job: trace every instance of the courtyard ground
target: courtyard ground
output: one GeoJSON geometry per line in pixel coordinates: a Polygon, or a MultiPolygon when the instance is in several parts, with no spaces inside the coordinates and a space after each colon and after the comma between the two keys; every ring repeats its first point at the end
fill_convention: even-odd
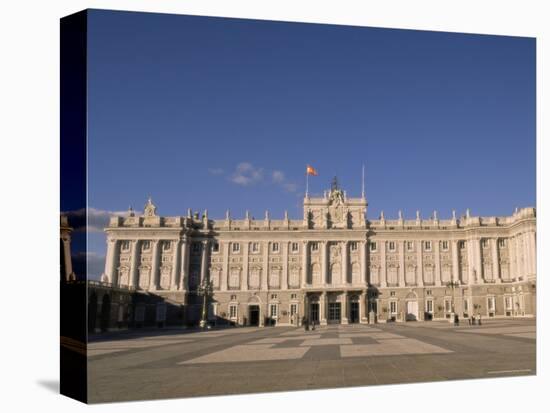
{"type": "Polygon", "coordinates": [[[446,322],[418,322],[369,325],[331,325],[311,331],[293,327],[241,328],[195,332],[176,330],[119,333],[95,338],[88,344],[89,401],[93,403],[149,399],[295,390],[496,377],[536,374],[535,320],[489,320],[481,326],[462,325],[457,328],[446,322]]]}

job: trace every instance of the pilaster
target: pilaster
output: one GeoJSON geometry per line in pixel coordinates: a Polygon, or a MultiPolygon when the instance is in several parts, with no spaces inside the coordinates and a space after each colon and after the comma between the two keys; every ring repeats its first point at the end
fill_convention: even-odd
{"type": "Polygon", "coordinates": [[[179,285],[179,289],[183,291],[188,291],[189,267],[189,255],[190,251],[188,238],[185,234],[182,238],[181,247],[181,267],[179,285]]]}
{"type": "Polygon", "coordinates": [[[243,272],[242,279],[240,285],[240,289],[244,291],[247,291],[249,287],[248,283],[249,279],[249,254],[250,244],[247,240],[246,242],[243,242],[243,272]]]}
{"type": "Polygon", "coordinates": [[[493,237],[490,241],[492,261],[492,276],[496,283],[501,283],[500,271],[499,264],[498,243],[498,239],[493,237]]]}
{"type": "Polygon", "coordinates": [[[386,241],[381,241],[379,242],[380,246],[380,284],[381,288],[386,288],[387,286],[387,277],[386,275],[387,273],[386,268],[387,270],[386,255],[386,241]]]}
{"type": "Polygon", "coordinates": [[[283,248],[282,252],[283,256],[282,271],[281,289],[283,290],[287,290],[288,288],[288,258],[289,242],[286,241],[282,242],[282,248],[283,248]]]}
{"type": "Polygon", "coordinates": [[[326,288],[327,283],[327,276],[328,254],[328,250],[329,244],[327,241],[323,241],[319,244],[321,244],[322,252],[321,250],[322,255],[322,259],[321,278],[322,276],[321,285],[326,288]]]}
{"type": "Polygon", "coordinates": [[[405,277],[405,253],[406,241],[400,241],[396,244],[398,245],[399,253],[399,269],[398,276],[399,274],[398,283],[399,287],[404,287],[406,286],[405,277]]]}
{"type": "Polygon", "coordinates": [[[223,261],[222,278],[220,284],[221,291],[227,291],[228,289],[229,266],[229,242],[224,242],[223,245],[223,261]]]}
{"type": "Polygon", "coordinates": [[[268,282],[269,276],[269,253],[270,243],[271,242],[268,241],[264,242],[263,255],[263,268],[261,282],[261,287],[262,291],[268,291],[269,286],[268,282]]]}
{"type": "Polygon", "coordinates": [[[307,286],[308,280],[309,256],[309,245],[308,241],[303,241],[302,246],[303,249],[302,254],[302,274],[301,287],[304,288],[307,286]]]}
{"type": "Polygon", "coordinates": [[[417,281],[416,285],[420,287],[424,285],[423,282],[423,241],[417,241],[417,269],[418,267],[417,281]]]}
{"type": "Polygon", "coordinates": [[[460,281],[463,281],[462,277],[460,277],[460,271],[458,251],[458,242],[460,241],[454,240],[451,243],[451,248],[452,270],[450,282],[460,281]]]}
{"type": "Polygon", "coordinates": [[[349,259],[348,250],[349,243],[347,241],[343,241],[342,244],[341,254],[342,266],[342,277],[341,275],[343,285],[348,285],[349,283],[348,272],[349,274],[348,263],[349,259]]]}
{"type": "MultiPolygon", "coordinates": [[[[135,287],[138,282],[138,268],[139,264],[138,260],[139,258],[140,240],[135,240],[131,242],[132,253],[131,251],[130,267],[129,282],[129,287],[131,288],[135,287]]],[[[151,271],[151,278],[154,273],[154,269],[152,266],[151,271]]]]}
{"type": "Polygon", "coordinates": [[[435,261],[434,274],[435,286],[437,287],[442,285],[441,280],[441,258],[440,254],[441,242],[440,240],[436,240],[434,243],[434,256],[435,254],[434,261],[435,261]]]}
{"type": "Polygon", "coordinates": [[[178,263],[179,265],[180,255],[179,240],[174,240],[172,243],[173,258],[172,265],[171,279],[170,288],[173,291],[177,290],[177,281],[179,274],[179,268],[178,263]]]}

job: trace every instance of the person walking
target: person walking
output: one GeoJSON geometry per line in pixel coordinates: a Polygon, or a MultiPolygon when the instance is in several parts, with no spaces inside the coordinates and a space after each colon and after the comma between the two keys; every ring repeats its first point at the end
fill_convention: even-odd
{"type": "Polygon", "coordinates": [[[481,320],[481,315],[482,314],[478,313],[478,325],[480,326],[482,325],[481,320]]]}
{"type": "Polygon", "coordinates": [[[458,314],[455,314],[454,317],[454,326],[459,326],[459,318],[458,314]]]}

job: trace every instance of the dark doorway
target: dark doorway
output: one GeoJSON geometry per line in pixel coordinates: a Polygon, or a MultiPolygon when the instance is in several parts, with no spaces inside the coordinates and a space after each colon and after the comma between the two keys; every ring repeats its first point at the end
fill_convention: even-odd
{"type": "Polygon", "coordinates": [[[111,311],[111,300],[109,295],[105,294],[103,297],[102,302],[101,309],[100,328],[102,332],[105,332],[109,328],[111,311]]]}
{"type": "Polygon", "coordinates": [[[350,305],[350,315],[349,322],[352,323],[358,323],[359,321],[359,303],[357,302],[351,302],[350,305]]]}
{"type": "Polygon", "coordinates": [[[341,322],[341,303],[337,302],[333,303],[329,303],[328,306],[328,322],[330,323],[337,324],[341,322]]]}
{"type": "Polygon", "coordinates": [[[252,326],[259,326],[260,314],[260,309],[258,305],[250,305],[249,308],[249,324],[252,326]]]}
{"type": "Polygon", "coordinates": [[[88,332],[93,333],[95,332],[97,316],[97,296],[95,292],[93,292],[90,297],[89,299],[88,308],[88,332]]]}
{"type": "Polygon", "coordinates": [[[312,322],[319,323],[319,304],[317,303],[311,303],[310,306],[310,320],[308,321],[312,322]]]}

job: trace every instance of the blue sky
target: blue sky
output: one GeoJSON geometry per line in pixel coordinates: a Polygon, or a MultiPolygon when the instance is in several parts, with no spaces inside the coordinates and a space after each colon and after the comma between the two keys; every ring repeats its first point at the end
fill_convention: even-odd
{"type": "MultiPolygon", "coordinates": [[[[301,217],[300,203],[305,189],[305,165],[312,164],[320,174],[310,179],[310,192],[319,194],[336,174],[349,195],[360,195],[361,165],[365,164],[369,219],[378,217],[382,209],[391,218],[401,209],[406,217],[414,217],[417,208],[427,218],[435,208],[443,219],[455,208],[460,215],[469,207],[474,215],[507,215],[517,206],[535,206],[535,40],[531,38],[461,34],[138,13],[91,11],[88,25],[89,113],[89,203],[97,217],[132,206],[140,210],[150,194],[162,215],[184,215],[188,207],[198,210],[208,208],[210,217],[223,217],[226,209],[241,217],[246,209],[259,218],[269,209],[273,217],[282,217],[286,208],[293,219],[301,217]]],[[[105,240],[101,231],[90,235],[90,249],[100,257],[104,254],[105,240]]]]}

